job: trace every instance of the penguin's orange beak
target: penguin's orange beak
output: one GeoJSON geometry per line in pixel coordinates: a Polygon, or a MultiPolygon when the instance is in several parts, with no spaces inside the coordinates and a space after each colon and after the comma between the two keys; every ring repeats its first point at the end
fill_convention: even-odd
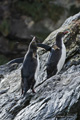
{"type": "Polygon", "coordinates": [[[68,33],[68,31],[62,32],[64,33],[64,35],[68,33]]]}

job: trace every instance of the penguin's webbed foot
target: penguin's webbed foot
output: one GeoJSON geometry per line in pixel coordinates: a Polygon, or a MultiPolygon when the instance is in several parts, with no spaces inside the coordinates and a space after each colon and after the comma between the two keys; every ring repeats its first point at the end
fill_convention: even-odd
{"type": "Polygon", "coordinates": [[[31,92],[36,93],[34,89],[31,90],[33,91],[31,92]]]}

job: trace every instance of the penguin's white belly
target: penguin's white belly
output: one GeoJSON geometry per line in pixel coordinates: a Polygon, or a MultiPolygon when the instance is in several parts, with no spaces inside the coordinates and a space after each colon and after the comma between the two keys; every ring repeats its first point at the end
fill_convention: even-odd
{"type": "Polygon", "coordinates": [[[40,64],[39,63],[39,57],[37,53],[37,66],[35,74],[34,78],[35,76],[35,80],[39,79],[38,78],[38,73],[40,64]]]}
{"type": "Polygon", "coordinates": [[[59,61],[57,65],[57,71],[58,69],[57,73],[60,72],[60,71],[62,68],[65,62],[66,56],[66,49],[64,43],[62,46],[62,53],[59,61]]]}

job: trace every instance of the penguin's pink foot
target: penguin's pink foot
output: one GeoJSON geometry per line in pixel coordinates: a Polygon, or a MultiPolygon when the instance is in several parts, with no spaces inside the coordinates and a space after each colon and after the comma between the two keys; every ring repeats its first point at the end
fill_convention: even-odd
{"type": "Polygon", "coordinates": [[[36,93],[33,88],[32,91],[34,93],[36,93]]]}

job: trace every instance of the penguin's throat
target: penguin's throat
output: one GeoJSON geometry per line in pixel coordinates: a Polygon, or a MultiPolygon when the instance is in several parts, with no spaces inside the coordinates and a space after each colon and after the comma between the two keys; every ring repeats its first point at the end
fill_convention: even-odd
{"type": "Polygon", "coordinates": [[[56,45],[60,48],[62,48],[63,42],[63,38],[59,38],[58,41],[56,38],[56,45]]]}
{"type": "Polygon", "coordinates": [[[36,58],[37,56],[37,51],[30,50],[28,53],[28,55],[32,57],[32,58],[36,58]]]}

